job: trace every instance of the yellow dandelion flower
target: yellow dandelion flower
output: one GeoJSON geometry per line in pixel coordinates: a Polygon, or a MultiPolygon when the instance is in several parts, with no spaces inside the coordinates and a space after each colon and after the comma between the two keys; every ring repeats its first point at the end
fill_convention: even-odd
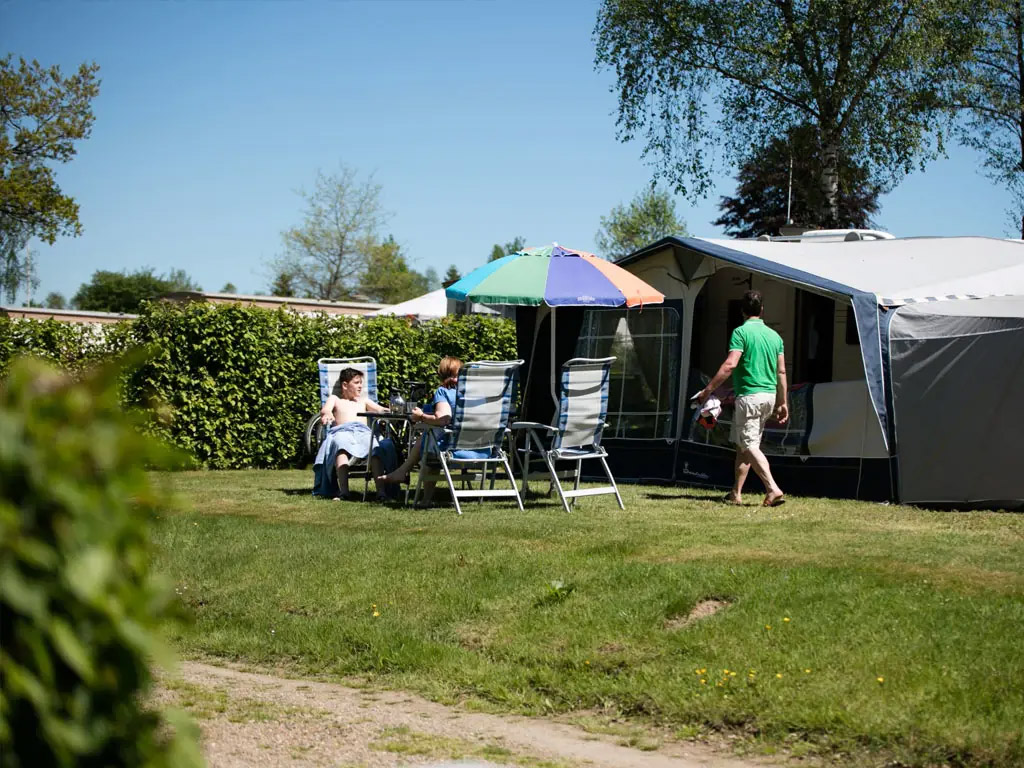
{"type": "Polygon", "coordinates": [[[769,624],[765,624],[765,629],[770,631],[772,628],[773,627],[769,624]]]}
{"type": "Polygon", "coordinates": [[[807,674],[810,674],[812,670],[809,668],[805,668],[804,672],[807,674]]]}
{"type": "Polygon", "coordinates": [[[700,670],[700,674],[705,674],[706,672],[706,668],[701,668],[700,670]]]}
{"type": "Polygon", "coordinates": [[[705,679],[701,679],[700,682],[701,685],[705,685],[706,684],[706,680],[705,679]]]}
{"type": "Polygon", "coordinates": [[[728,673],[730,674],[729,675],[733,677],[735,677],[737,673],[733,671],[728,673]]]}
{"type": "Polygon", "coordinates": [[[372,615],[374,616],[372,617],[378,617],[380,616],[380,612],[376,610],[374,610],[372,615]]]}
{"type": "Polygon", "coordinates": [[[790,622],[790,618],[788,617],[784,617],[783,620],[784,622],[788,623],[790,622]]]}
{"type": "Polygon", "coordinates": [[[783,676],[783,674],[781,673],[776,673],[775,677],[781,679],[783,676]]]}
{"type": "Polygon", "coordinates": [[[590,665],[590,661],[589,660],[585,660],[584,664],[586,665],[590,665]]]}
{"type": "Polygon", "coordinates": [[[877,678],[877,682],[881,684],[884,683],[884,677],[881,677],[881,676],[877,678]]]}
{"type": "Polygon", "coordinates": [[[724,669],[722,670],[723,674],[729,674],[729,670],[728,669],[724,669]]]}

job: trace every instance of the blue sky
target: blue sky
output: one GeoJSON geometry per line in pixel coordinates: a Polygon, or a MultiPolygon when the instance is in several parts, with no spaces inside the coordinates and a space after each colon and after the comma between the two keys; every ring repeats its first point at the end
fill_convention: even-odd
{"type": "MultiPolygon", "coordinates": [[[[383,186],[382,201],[393,214],[389,228],[416,268],[444,271],[452,262],[465,272],[485,260],[492,246],[522,234],[531,246],[553,241],[592,251],[600,217],[641,190],[652,177],[638,144],[616,141],[613,74],[594,71],[592,36],[597,0],[357,2],[0,2],[0,48],[72,71],[85,60],[99,63],[102,82],[92,137],[79,144],[79,156],[58,171],[62,188],[80,203],[83,236],[38,244],[40,295],[57,290],[69,297],[98,269],[183,268],[209,291],[232,281],[242,293],[267,289],[266,262],[281,251],[281,231],[301,223],[303,202],[296,190],[311,187],[318,169],[330,172],[345,162],[383,186]]],[[[1008,194],[978,174],[975,154],[954,148],[948,158],[912,175],[883,200],[878,224],[898,235],[1006,235],[1008,194]]],[[[695,235],[714,236],[718,196],[734,191],[732,174],[722,173],[715,194],[697,204],[678,198],[677,209],[695,235]]]]}

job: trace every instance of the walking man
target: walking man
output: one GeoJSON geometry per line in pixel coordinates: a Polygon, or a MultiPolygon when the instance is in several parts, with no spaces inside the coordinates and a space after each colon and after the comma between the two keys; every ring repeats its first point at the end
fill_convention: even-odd
{"type": "Polygon", "coordinates": [[[702,403],[731,376],[735,400],[735,407],[730,438],[737,448],[734,485],[724,501],[734,504],[742,504],[742,490],[751,465],[767,490],[763,506],[780,506],[785,500],[783,492],[775,482],[766,458],[760,447],[765,424],[772,415],[780,424],[788,421],[787,384],[783,342],[779,334],[764,324],[761,318],[763,308],[761,292],[752,290],[745,293],[742,302],[743,324],[735,329],[730,340],[728,355],[711,381],[696,397],[702,403]]]}

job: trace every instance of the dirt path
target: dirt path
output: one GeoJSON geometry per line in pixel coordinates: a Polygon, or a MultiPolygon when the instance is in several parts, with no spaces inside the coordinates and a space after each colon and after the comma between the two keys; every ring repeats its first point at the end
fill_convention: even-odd
{"type": "Polygon", "coordinates": [[[511,766],[558,768],[593,766],[600,768],[764,768],[764,764],[716,754],[709,748],[689,743],[667,744],[621,735],[596,735],[573,726],[532,718],[474,713],[437,704],[409,694],[359,689],[334,684],[276,677],[194,662],[184,662],[177,678],[163,680],[158,697],[162,703],[172,703],[190,710],[201,727],[204,752],[212,768],[239,768],[251,766],[341,766],[371,768],[412,765],[511,766]]]}

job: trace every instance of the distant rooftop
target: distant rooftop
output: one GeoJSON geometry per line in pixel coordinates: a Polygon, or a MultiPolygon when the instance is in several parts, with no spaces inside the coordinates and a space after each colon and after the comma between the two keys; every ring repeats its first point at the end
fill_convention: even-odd
{"type": "Polygon", "coordinates": [[[267,308],[286,306],[298,312],[324,312],[328,314],[341,314],[364,315],[390,305],[370,302],[341,300],[325,300],[305,298],[190,291],[182,291],[165,294],[160,299],[174,302],[203,301],[213,303],[238,303],[267,308]]]}
{"type": "Polygon", "coordinates": [[[137,318],[137,314],[104,312],[68,309],[54,309],[35,307],[5,307],[0,307],[0,314],[12,319],[22,319],[41,320],[54,319],[59,321],[73,323],[108,324],[137,318]]]}

